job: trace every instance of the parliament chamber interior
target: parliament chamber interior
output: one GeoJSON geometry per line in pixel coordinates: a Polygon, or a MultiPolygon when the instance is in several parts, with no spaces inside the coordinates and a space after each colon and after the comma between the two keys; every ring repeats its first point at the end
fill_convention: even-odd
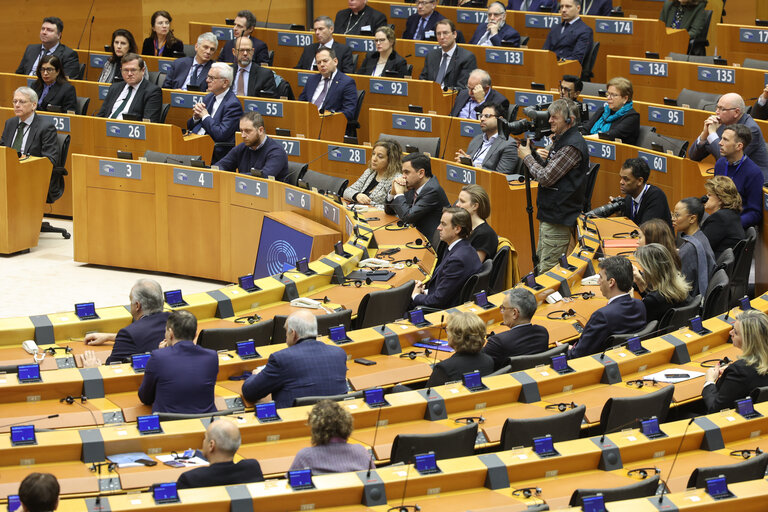
{"type": "MultiPolygon", "coordinates": [[[[172,312],[160,352],[170,351],[190,312],[196,320],[195,343],[216,356],[211,411],[159,412],[144,398],[151,357],[142,351],[109,360],[114,344],[89,344],[95,333],[118,333],[138,319],[134,303],[79,303],[58,311],[40,310],[33,298],[61,284],[34,279],[31,303],[22,314],[0,312],[0,501],[14,511],[26,497],[19,485],[30,473],[51,473],[60,487],[57,510],[77,512],[155,509],[226,511],[276,510],[403,511],[583,510],[587,511],[766,510],[768,456],[768,388],[758,384],[725,403],[710,404],[714,380],[767,357],[753,379],[768,381],[768,348],[768,334],[744,327],[768,311],[768,244],[765,233],[768,188],[760,181],[758,217],[711,265],[684,306],[634,329],[628,317],[612,322],[613,333],[585,356],[569,356],[610,303],[610,260],[630,261],[639,274],[648,231],[618,207],[614,216],[584,215],[624,194],[626,162],[640,160],[650,171],[648,182],[667,197],[666,225],[681,231],[679,218],[694,214],[683,198],[711,197],[717,160],[711,152],[692,160],[702,128],[726,145],[714,117],[729,112],[722,95],[738,94],[757,136],[768,137],[768,122],[754,111],[768,95],[768,3],[757,0],[706,0],[705,23],[697,38],[660,20],[661,8],[682,3],[657,0],[557,1],[430,2],[461,36],[455,47],[492,78],[492,90],[509,101],[498,137],[523,138],[542,127],[530,107],[554,117],[566,75],[584,86],[578,99],[585,119],[598,119],[624,78],[631,81],[629,99],[640,120],[632,144],[591,131],[583,136],[589,171],[567,250],[551,269],[534,268],[541,230],[538,210],[560,191],[530,178],[523,159],[541,170],[551,161],[514,149],[515,168],[497,171],[456,156],[486,134],[488,117],[459,115],[457,98],[481,106],[467,95],[467,78],[452,87],[421,75],[439,42],[401,37],[429,1],[303,0],[220,2],[59,0],[26,3],[0,23],[0,113],[7,147],[0,148],[0,269],[6,300],[33,277],[7,272],[13,262],[55,244],[69,255],[60,270],[81,265],[102,273],[98,286],[124,297],[138,278],[188,277],[197,291],[164,289],[162,311],[172,312]],[[141,52],[147,81],[162,89],[161,122],[116,116],[140,97],[127,97],[112,115],[96,116],[118,91],[101,77],[111,61],[113,31],[126,28],[139,45],[150,33],[152,13],[165,10],[186,57],[194,59],[208,32],[217,38],[213,61],[234,37],[240,10],[249,8],[258,20],[250,36],[266,44],[268,58],[260,64],[281,92],[236,96],[240,114],[258,112],[265,133],[288,158],[283,178],[210,165],[246,140],[239,127],[233,141],[215,141],[215,130],[191,128],[209,99],[210,120],[225,99],[195,87],[163,87],[182,56],[141,52]],[[326,93],[298,99],[306,84],[317,85],[317,71],[296,66],[317,38],[316,17],[336,19],[355,4],[383,13],[410,72],[400,76],[348,73],[357,91],[353,116],[319,107],[326,93]],[[61,43],[77,57],[75,109],[36,110],[55,127],[57,155],[18,157],[25,131],[6,133],[23,106],[18,89],[43,81],[18,65],[27,45],[39,46],[41,20],[52,15],[64,21],[61,43]],[[447,200],[427,234],[392,207],[403,193],[385,190],[387,208],[357,203],[343,191],[372,166],[380,139],[397,140],[405,154],[423,153],[447,200]],[[322,382],[274,410],[267,392],[248,400],[243,388],[276,364],[281,352],[301,346],[296,317],[314,316],[319,342],[344,354],[344,393],[331,394],[322,382]],[[455,357],[458,319],[479,317],[490,340],[510,332],[509,305],[520,289],[536,300],[529,323],[547,330],[548,344],[536,353],[508,356],[491,370],[431,381],[455,357]],[[453,204],[480,186],[491,204],[486,220],[499,236],[495,253],[441,305],[418,307],[420,283],[434,276],[444,280],[452,246],[453,204]],[[328,397],[352,423],[345,444],[363,448],[369,462],[355,471],[307,471],[295,465],[300,451],[317,448],[313,418],[328,397]],[[213,425],[231,423],[239,432],[234,462],[256,459],[264,478],[225,481],[225,485],[182,486],[184,473],[225,462],[207,461],[213,425]],[[579,15],[592,41],[582,62],[543,49],[560,30],[561,12],[609,4],[607,15],[579,15]],[[469,44],[499,4],[524,44],[469,44]],[[54,201],[51,175],[64,184],[54,201]],[[71,237],[48,229],[71,225],[71,237]]],[[[360,68],[384,31],[354,29],[353,14],[332,33],[360,68]]],[[[202,372],[176,365],[174,378],[195,380],[202,372]]],[[[76,281],[64,280],[73,297],[90,297],[76,281]]],[[[558,155],[549,139],[529,143],[558,155]]],[[[48,61],[33,50],[34,68],[48,61]]]]}

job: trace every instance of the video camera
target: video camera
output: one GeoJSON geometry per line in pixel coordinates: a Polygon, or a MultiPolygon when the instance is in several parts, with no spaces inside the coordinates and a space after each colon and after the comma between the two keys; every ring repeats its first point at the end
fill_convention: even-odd
{"type": "Polygon", "coordinates": [[[620,196],[618,197],[614,197],[610,203],[600,206],[586,213],[586,217],[597,217],[601,218],[608,217],[624,209],[625,198],[620,196]]]}
{"type": "Polygon", "coordinates": [[[527,132],[534,132],[533,140],[539,140],[546,136],[551,135],[552,131],[549,122],[548,104],[525,107],[523,111],[528,118],[509,122],[503,119],[499,119],[502,129],[510,135],[520,135],[527,132]]]}

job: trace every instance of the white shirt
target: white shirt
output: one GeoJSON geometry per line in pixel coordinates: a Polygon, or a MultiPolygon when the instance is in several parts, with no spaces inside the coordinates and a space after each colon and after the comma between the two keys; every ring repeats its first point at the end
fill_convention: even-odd
{"type": "Polygon", "coordinates": [[[498,132],[491,137],[487,139],[485,134],[483,135],[482,142],[481,146],[472,157],[472,162],[473,166],[477,167],[481,167],[488,152],[491,146],[494,142],[498,136],[498,132]]]}
{"type": "Polygon", "coordinates": [[[181,88],[182,90],[186,90],[192,79],[193,73],[195,70],[195,66],[199,66],[198,72],[202,74],[202,69],[206,63],[201,63],[197,61],[197,55],[194,59],[184,83],[181,88]]]}
{"type": "Polygon", "coordinates": [[[642,191],[637,198],[633,198],[633,202],[637,205],[635,206],[633,205],[632,213],[634,214],[637,210],[638,212],[643,198],[645,194],[649,187],[649,186],[650,185],[646,184],[643,189],[642,191]]]}
{"type": "MultiPolygon", "coordinates": [[[[216,112],[218,108],[222,102],[223,98],[229,90],[229,88],[221,93],[215,96],[214,102],[209,113],[201,118],[201,121],[208,117],[212,117],[216,112]]],[[[201,127],[197,133],[202,135],[206,133],[205,129],[201,127]]]]}
{"type": "Polygon", "coordinates": [[[628,291],[627,293],[623,293],[615,296],[611,298],[608,300],[608,304],[621,297],[630,295],[628,291]]]}
{"type": "Polygon", "coordinates": [[[251,63],[246,67],[240,67],[238,63],[238,65],[233,78],[233,87],[235,91],[236,95],[247,95],[248,84],[250,71],[251,67],[251,63]],[[244,90],[242,91],[237,90],[237,85],[239,81],[239,77],[242,73],[243,77],[243,84],[244,90]]]}
{"type": "Polygon", "coordinates": [[[123,119],[123,113],[127,113],[130,109],[133,102],[137,94],[137,90],[140,86],[142,82],[140,82],[134,86],[130,86],[126,83],[123,89],[113,105],[112,111],[110,112],[110,116],[118,109],[122,102],[126,97],[129,93],[129,87],[133,87],[133,90],[129,99],[127,103],[120,113],[115,119],[123,119]]]}
{"type": "MultiPolygon", "coordinates": [[[[321,93],[322,93],[326,78],[322,77],[316,88],[311,99],[311,103],[315,104],[315,101],[319,98],[321,93]]],[[[327,93],[330,88],[334,78],[338,72],[337,69],[330,77],[327,82],[326,98],[327,97],[327,93]]]]}

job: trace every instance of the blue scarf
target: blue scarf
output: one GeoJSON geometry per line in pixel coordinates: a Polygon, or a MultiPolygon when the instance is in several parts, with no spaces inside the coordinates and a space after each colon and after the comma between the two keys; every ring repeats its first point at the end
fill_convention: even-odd
{"type": "Polygon", "coordinates": [[[590,131],[591,134],[602,133],[608,132],[611,127],[611,123],[621,117],[633,108],[633,102],[629,101],[620,108],[616,113],[612,114],[610,108],[606,103],[604,106],[604,110],[598,121],[593,126],[590,131]]]}

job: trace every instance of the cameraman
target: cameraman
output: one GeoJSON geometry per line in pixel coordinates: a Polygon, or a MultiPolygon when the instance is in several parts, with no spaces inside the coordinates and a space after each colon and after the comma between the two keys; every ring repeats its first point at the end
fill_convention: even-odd
{"type": "Polygon", "coordinates": [[[559,257],[567,252],[571,237],[574,233],[577,219],[583,208],[586,192],[586,176],[589,166],[588,146],[578,129],[580,112],[577,104],[571,100],[562,98],[554,101],[548,108],[549,122],[553,135],[553,144],[545,160],[536,153],[531,152],[530,145],[518,145],[518,155],[530,171],[531,177],[539,182],[537,202],[538,211],[537,216],[540,223],[537,253],[539,260],[538,274],[544,273],[555,266],[559,257]]]}
{"type": "Polygon", "coordinates": [[[620,192],[625,195],[624,202],[623,215],[635,222],[638,226],[649,220],[658,218],[663,221],[672,229],[672,223],[670,209],[665,193],[659,188],[648,183],[650,175],[650,169],[646,161],[640,158],[630,158],[624,162],[620,171],[620,192]]]}

